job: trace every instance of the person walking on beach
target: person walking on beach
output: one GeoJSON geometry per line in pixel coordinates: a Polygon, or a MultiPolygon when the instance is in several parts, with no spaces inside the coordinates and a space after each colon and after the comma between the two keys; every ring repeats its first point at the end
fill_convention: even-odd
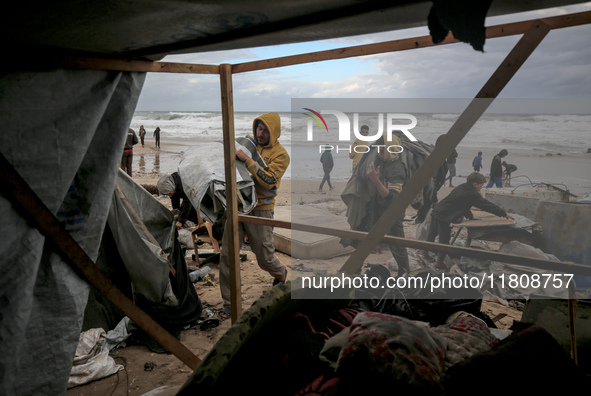
{"type": "Polygon", "coordinates": [[[476,172],[480,172],[480,168],[481,170],[483,168],[482,163],[482,153],[480,150],[477,155],[477,156],[474,157],[472,165],[473,165],[475,173],[476,172]]]}
{"type": "MultiPolygon", "coordinates": [[[[505,210],[484,198],[480,195],[480,191],[486,181],[486,177],[479,172],[473,172],[467,177],[466,182],[458,186],[436,205],[431,213],[431,219],[427,233],[427,242],[434,242],[436,237],[439,236],[439,243],[444,244],[450,244],[451,228],[450,223],[461,223],[464,217],[470,219],[474,219],[470,208],[473,206],[492,214],[509,219],[513,219],[505,210]]],[[[447,270],[444,261],[446,253],[439,252],[437,256],[435,267],[440,270],[447,270]]]]}
{"type": "Polygon", "coordinates": [[[507,162],[503,161],[501,166],[505,167],[504,175],[505,175],[504,183],[505,187],[510,187],[511,185],[511,173],[517,170],[517,166],[513,164],[508,164],[507,162]]]}
{"type": "Polygon", "coordinates": [[[456,174],[456,162],[458,155],[458,154],[455,148],[454,148],[453,152],[450,154],[446,160],[447,166],[448,164],[449,176],[445,179],[450,181],[449,182],[449,187],[453,188],[456,186],[453,186],[452,181],[453,178],[456,174]]]}
{"type": "MultiPolygon", "coordinates": [[[[361,146],[367,146],[369,142],[364,141],[358,138],[357,138],[351,147],[351,150],[349,154],[349,158],[353,160],[352,165],[352,169],[354,170],[365,152],[363,148],[359,148],[356,152],[356,147],[361,146]]],[[[369,133],[369,127],[366,125],[362,125],[360,129],[360,134],[366,137],[369,133]]]]}
{"type": "MultiPolygon", "coordinates": [[[[254,216],[273,219],[275,201],[281,180],[290,162],[290,158],[288,152],[278,140],[281,134],[281,119],[277,113],[267,113],[255,118],[253,125],[253,133],[257,151],[262,159],[260,163],[241,150],[236,151],[236,158],[245,164],[246,168],[253,176],[257,198],[257,203],[251,214],[254,216]]],[[[273,234],[273,226],[245,223],[238,223],[239,236],[238,241],[243,241],[246,233],[252,251],[255,255],[260,268],[268,272],[274,278],[273,285],[284,283],[287,277],[287,267],[274,255],[273,234]]],[[[219,316],[223,319],[229,318],[231,313],[231,298],[228,243],[228,235],[224,231],[220,257],[220,289],[223,301],[223,307],[219,312],[219,316]]],[[[224,228],[228,230],[228,222],[224,228]]]]}
{"type": "Polygon", "coordinates": [[[146,132],[144,127],[145,126],[141,125],[139,131],[140,140],[141,140],[142,147],[146,147],[144,145],[144,140],[146,132]]]}
{"type": "Polygon", "coordinates": [[[487,189],[492,187],[494,185],[499,188],[503,188],[503,178],[502,159],[508,155],[508,151],[506,149],[502,149],[498,154],[494,156],[493,160],[491,161],[490,174],[490,179],[486,187],[487,189]]]}
{"type": "Polygon", "coordinates": [[[184,192],[182,182],[178,171],[171,174],[165,174],[158,180],[157,185],[158,191],[160,195],[166,195],[170,197],[173,210],[177,210],[181,213],[175,215],[176,221],[176,228],[180,230],[185,224],[187,220],[189,220],[198,225],[198,220],[197,212],[184,192]]]}
{"type": "Polygon", "coordinates": [[[128,131],[126,140],[121,160],[120,168],[124,170],[131,178],[132,176],[133,151],[133,145],[138,144],[138,137],[133,129],[129,128],[128,131]]]}
{"type": "MultiPolygon", "coordinates": [[[[387,210],[391,203],[399,194],[406,180],[406,173],[404,165],[398,154],[389,152],[387,147],[394,146],[400,147],[401,143],[399,138],[393,134],[392,141],[386,142],[386,147],[378,149],[377,160],[369,165],[367,172],[367,176],[373,186],[377,191],[370,206],[371,225],[373,225],[383,214],[387,210]]],[[[405,274],[410,274],[410,268],[408,254],[406,247],[389,245],[390,252],[395,260],[398,267],[398,276],[402,276],[405,274]]],[[[403,238],[405,237],[403,223],[404,213],[394,224],[387,233],[387,235],[403,238]]],[[[385,141],[383,137],[378,140],[378,145],[380,145],[385,141]]]]}
{"type": "Polygon", "coordinates": [[[160,148],[160,128],[158,127],[154,130],[153,137],[155,137],[155,144],[158,149],[160,148]]]}
{"type": "Polygon", "coordinates": [[[327,182],[330,190],[333,190],[334,188],[330,180],[330,174],[334,166],[334,161],[331,152],[332,146],[326,146],[323,148],[323,152],[320,158],[320,162],[322,163],[323,168],[324,176],[321,183],[319,187],[319,191],[323,190],[324,183],[327,182]]]}

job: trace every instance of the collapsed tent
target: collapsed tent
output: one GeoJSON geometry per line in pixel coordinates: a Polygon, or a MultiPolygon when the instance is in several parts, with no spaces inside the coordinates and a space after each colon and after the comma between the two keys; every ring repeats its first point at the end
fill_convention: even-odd
{"type": "MultiPolygon", "coordinates": [[[[128,273],[123,264],[140,263],[148,257],[159,266],[157,281],[140,278],[150,271],[131,271],[127,278],[139,277],[120,287],[158,322],[175,326],[201,314],[198,296],[186,297],[194,301],[185,306],[182,276],[175,278],[177,283],[169,283],[169,265],[163,254],[164,249],[148,243],[146,234],[136,232],[143,224],[158,241],[173,241],[169,256],[178,256],[171,261],[179,266],[176,273],[181,275],[184,257],[170,234],[172,219],[166,208],[143,210],[144,203],[155,199],[118,171],[128,127],[145,77],[143,73],[53,70],[44,72],[19,72],[3,74],[0,105],[5,133],[0,134],[0,145],[3,157],[27,183],[49,211],[53,213],[90,259],[100,263],[104,256],[110,268],[103,268],[113,279],[128,273]],[[112,207],[123,192],[142,220],[132,219],[122,203],[112,207]],[[168,322],[171,310],[182,310],[191,307],[172,323],[168,322]],[[115,192],[117,180],[121,189],[115,192]]],[[[0,231],[3,241],[0,251],[2,274],[0,278],[0,338],[2,353],[0,360],[0,394],[63,394],[66,390],[80,334],[83,328],[114,327],[120,314],[101,304],[89,315],[98,295],[61,254],[58,248],[30,221],[37,213],[27,213],[6,190],[0,198],[0,231]]]]}
{"type": "MultiPolygon", "coordinates": [[[[0,103],[4,131],[0,136],[1,153],[23,178],[50,211],[57,217],[93,262],[97,257],[111,202],[126,133],[145,77],[144,73],[52,70],[43,72],[21,72],[7,73],[2,76],[0,103]]],[[[0,394],[63,394],[66,389],[81,329],[83,316],[89,292],[89,285],[61,256],[56,248],[28,219],[35,214],[18,212],[4,192],[0,198],[0,234],[3,238],[0,253],[2,260],[0,283],[0,337],[2,353],[0,357],[0,394]]]]}
{"type": "MultiPolygon", "coordinates": [[[[96,264],[114,284],[141,308],[172,334],[178,334],[183,326],[195,323],[199,318],[202,308],[201,302],[189,279],[184,252],[180,244],[172,213],[142,187],[133,181],[127,174],[120,170],[109,213],[108,219],[96,264]]],[[[100,327],[107,331],[114,328],[124,315],[92,286],[85,314],[82,330],[100,327]]],[[[159,351],[160,347],[154,344],[149,337],[145,337],[151,349],[159,351]]]]}

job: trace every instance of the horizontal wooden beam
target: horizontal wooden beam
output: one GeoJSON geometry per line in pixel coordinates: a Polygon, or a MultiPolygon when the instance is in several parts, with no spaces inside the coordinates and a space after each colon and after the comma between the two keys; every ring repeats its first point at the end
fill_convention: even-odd
{"type": "Polygon", "coordinates": [[[69,69],[102,70],[137,72],[145,72],[191,74],[219,74],[219,65],[194,64],[186,63],[164,62],[157,62],[138,60],[130,60],[98,58],[63,56],[50,57],[41,60],[37,59],[22,58],[11,62],[3,67],[8,69],[21,70],[31,68],[60,68],[69,69]]]}
{"type": "MultiPolygon", "coordinates": [[[[143,72],[205,74],[219,74],[219,65],[213,65],[167,62],[152,62],[148,61],[66,56],[52,56],[41,59],[22,58],[9,62],[3,68],[12,69],[26,67],[61,68],[124,71],[143,72]]],[[[236,64],[232,65],[232,73],[240,73],[314,62],[347,58],[436,46],[444,45],[458,42],[450,33],[445,40],[437,45],[433,43],[430,35],[377,43],[342,48],[236,64]]],[[[591,23],[591,11],[538,19],[553,28],[557,29],[587,24],[591,23]]],[[[535,20],[524,21],[491,26],[486,29],[486,38],[495,38],[523,34],[535,20]]]]}
{"type": "MultiPolygon", "coordinates": [[[[538,259],[534,258],[504,253],[455,246],[385,235],[381,240],[386,243],[409,248],[439,252],[444,252],[451,255],[456,255],[474,258],[484,260],[490,260],[512,264],[519,265],[571,274],[591,276],[591,267],[586,265],[538,259]]],[[[238,221],[248,223],[265,225],[269,226],[294,230],[357,240],[362,240],[366,238],[369,233],[360,231],[335,229],[335,228],[326,227],[297,223],[246,215],[238,215],[238,221]]]]}
{"type": "MultiPolygon", "coordinates": [[[[256,61],[234,64],[232,68],[232,73],[239,73],[287,66],[329,60],[370,55],[443,45],[459,42],[450,33],[443,42],[434,45],[430,35],[390,41],[315,52],[256,61]]],[[[591,23],[591,11],[538,19],[555,29],[587,24],[591,23]]],[[[535,20],[524,21],[491,26],[486,29],[486,38],[495,38],[516,35],[525,33],[535,20]]]]}

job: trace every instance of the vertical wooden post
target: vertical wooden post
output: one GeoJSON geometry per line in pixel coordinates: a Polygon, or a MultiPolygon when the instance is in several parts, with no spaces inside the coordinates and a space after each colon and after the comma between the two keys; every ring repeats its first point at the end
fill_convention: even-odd
{"type": "Polygon", "coordinates": [[[382,239],[397,219],[401,217],[408,206],[467,133],[511,79],[551,29],[547,24],[537,20],[532,23],[530,27],[472,101],[450,129],[441,143],[434,150],[397,197],[390,205],[357,248],[341,268],[340,271],[350,274],[354,273],[362,266],[363,262],[377,243],[382,239]]]}
{"type": "Polygon", "coordinates": [[[236,322],[242,312],[241,299],[241,289],[239,251],[240,245],[238,227],[238,209],[236,188],[237,184],[236,173],[235,141],[232,78],[232,64],[220,64],[221,97],[223,126],[223,137],[226,195],[226,213],[227,217],[226,226],[224,231],[228,236],[227,240],[228,246],[222,247],[229,252],[230,281],[231,293],[231,309],[232,323],[236,322]]]}

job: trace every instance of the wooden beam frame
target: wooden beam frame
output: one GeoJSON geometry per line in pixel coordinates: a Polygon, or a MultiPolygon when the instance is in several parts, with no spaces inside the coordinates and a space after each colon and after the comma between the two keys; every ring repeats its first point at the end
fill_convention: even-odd
{"type": "Polygon", "coordinates": [[[227,249],[229,256],[232,323],[235,323],[242,313],[241,302],[241,289],[239,253],[241,244],[239,240],[237,190],[235,146],[233,98],[231,64],[221,64],[220,69],[221,97],[222,105],[223,131],[224,159],[226,190],[226,225],[224,231],[227,235],[227,241],[228,245],[222,248],[227,249]]]}
{"type": "MultiPolygon", "coordinates": [[[[313,62],[443,45],[458,42],[449,35],[442,43],[434,45],[429,36],[418,37],[379,43],[231,65],[211,65],[66,56],[47,57],[41,60],[25,57],[9,62],[3,66],[2,71],[55,68],[140,72],[202,74],[219,74],[221,86],[224,139],[224,157],[231,236],[229,245],[232,291],[232,318],[233,324],[241,314],[239,261],[238,220],[249,221],[245,217],[237,215],[235,167],[235,156],[232,87],[232,74],[313,62]]],[[[59,222],[2,155],[0,159],[1,178],[5,186],[9,186],[7,196],[23,214],[33,222],[56,246],[68,262],[92,284],[96,286],[106,298],[121,309],[144,330],[192,369],[196,368],[200,362],[198,358],[111,284],[69,234],[60,228],[59,222]]],[[[536,21],[525,21],[495,26],[487,28],[487,38],[503,37],[527,32],[476,98],[494,98],[519,67],[511,62],[522,64],[549,30],[591,23],[591,11],[546,18],[536,21]],[[519,54],[523,50],[526,56],[519,54]]],[[[448,133],[448,137],[442,146],[437,147],[386,213],[390,215],[400,214],[442,161],[460,141],[470,127],[488,105],[483,106],[474,104],[474,108],[464,112],[460,118],[469,127],[464,131],[459,119],[448,133]]],[[[355,251],[343,268],[346,273],[359,267],[359,261],[376,242],[383,239],[402,246],[423,248],[428,242],[384,236],[389,224],[388,220],[378,222],[368,235],[348,230],[347,235],[362,240],[360,248],[355,251]]],[[[430,244],[431,249],[444,251],[461,249],[465,256],[477,257],[481,252],[471,249],[435,244],[430,244]]],[[[294,229],[331,234],[332,230],[327,228],[308,228],[296,224],[294,229]]],[[[580,268],[569,265],[568,269],[574,269],[587,273],[588,267],[580,268]]],[[[504,260],[514,259],[506,256],[504,260]]],[[[552,262],[553,267],[559,263],[552,262]]]]}
{"type": "MultiPolygon", "coordinates": [[[[371,44],[347,47],[329,50],[242,63],[231,65],[233,74],[314,62],[340,59],[423,48],[440,46],[459,42],[450,34],[444,41],[434,45],[430,36],[422,36],[371,44]]],[[[3,66],[4,68],[25,67],[57,67],[79,69],[109,70],[120,71],[177,73],[200,74],[220,74],[220,65],[195,64],[168,62],[154,62],[138,60],[127,60],[64,56],[46,57],[41,61],[23,57],[3,66]]],[[[558,29],[583,25],[591,23],[591,11],[587,11],[538,19],[553,29],[558,29]]],[[[535,20],[527,20],[518,22],[496,25],[486,28],[486,37],[490,39],[524,34],[535,20]]]]}
{"type": "Polygon", "coordinates": [[[363,240],[340,270],[349,274],[355,273],[361,266],[371,251],[392,226],[403,214],[412,201],[428,182],[451,153],[506,85],[540,43],[550,30],[550,26],[540,21],[533,23],[528,30],[512,50],[472,101],[452,126],[439,145],[434,149],[426,160],[370,230],[367,239],[363,240]]]}
{"type": "MultiPolygon", "coordinates": [[[[428,242],[420,240],[403,238],[386,235],[378,241],[394,245],[421,250],[426,250],[433,251],[485,260],[490,260],[541,269],[575,274],[587,276],[591,276],[591,267],[582,264],[552,261],[492,251],[428,242]]],[[[327,235],[356,240],[363,240],[369,236],[367,232],[351,230],[346,230],[300,223],[296,223],[247,215],[239,215],[237,219],[241,222],[264,225],[298,231],[327,235]]]]}

